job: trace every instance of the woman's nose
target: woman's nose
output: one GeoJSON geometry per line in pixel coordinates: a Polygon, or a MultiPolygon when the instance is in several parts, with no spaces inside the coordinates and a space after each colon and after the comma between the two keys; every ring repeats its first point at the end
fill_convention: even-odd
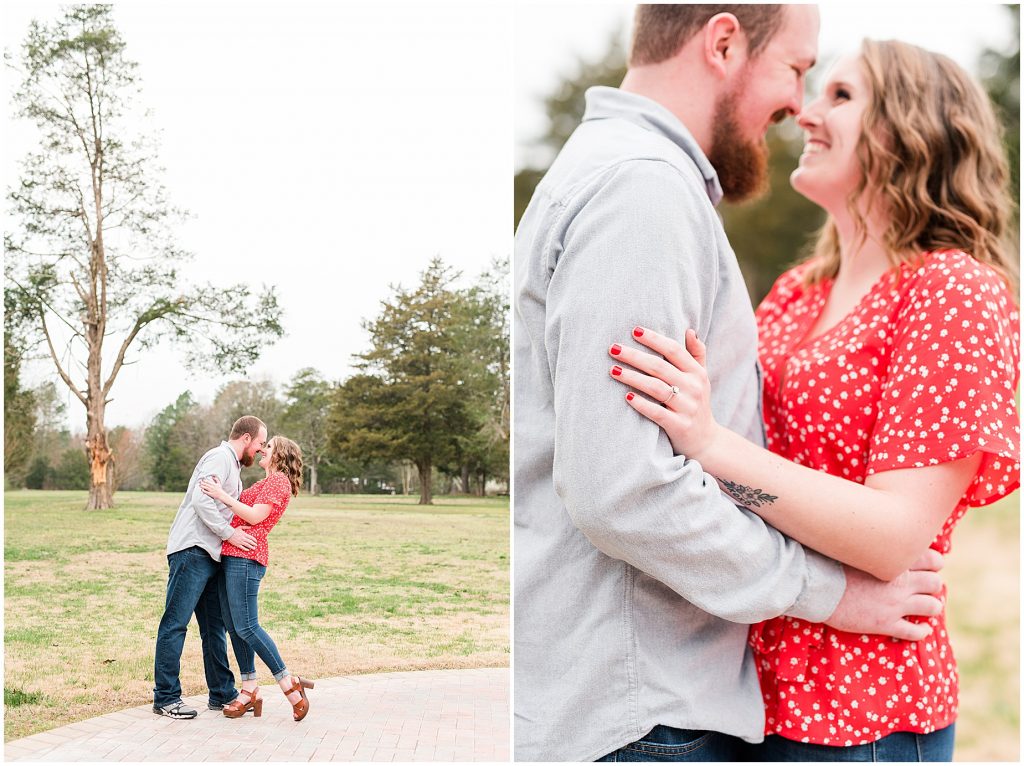
{"type": "Polygon", "coordinates": [[[799,112],[795,117],[798,126],[805,130],[822,125],[822,116],[815,108],[815,103],[813,102],[799,112]]]}

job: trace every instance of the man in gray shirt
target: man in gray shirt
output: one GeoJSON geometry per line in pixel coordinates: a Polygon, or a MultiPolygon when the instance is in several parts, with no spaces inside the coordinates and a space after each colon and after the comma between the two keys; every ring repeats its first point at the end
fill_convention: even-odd
{"type": "Polygon", "coordinates": [[[717,422],[759,443],[763,441],[755,322],[745,286],[715,208],[723,195],[740,199],[762,185],[766,163],[765,130],[802,106],[804,74],[816,60],[818,17],[814,6],[694,6],[639,6],[631,66],[621,88],[591,88],[583,121],[538,187],[517,231],[515,254],[515,427],[514,580],[515,756],[517,760],[673,759],[736,760],[741,739],[757,743],[763,738],[764,714],[755,668],[746,644],[747,624],[784,614],[853,631],[910,637],[906,605],[916,592],[935,593],[940,578],[933,572],[912,573],[891,584],[875,580],[801,547],[725,497],[698,464],[674,454],[665,433],[625,405],[622,389],[608,377],[608,348],[640,323],[678,339],[690,327],[706,342],[717,422]]]}
{"type": "Polygon", "coordinates": [[[237,695],[227,656],[226,628],[222,616],[219,592],[221,546],[225,540],[245,550],[254,550],[256,539],[243,530],[231,527],[232,512],[226,506],[203,493],[198,486],[202,479],[216,476],[224,490],[237,499],[241,491],[240,466],[252,466],[257,453],[264,449],[267,438],[267,427],[255,416],[243,416],[234,423],[228,440],[207,452],[198,462],[170,530],[167,548],[169,572],[164,613],[159,626],[155,654],[154,713],[174,718],[194,718],[198,712],[181,701],[180,660],[189,621],[194,612],[199,627],[203,650],[204,667],[209,693],[208,707],[215,710],[234,700],[237,695]]]}

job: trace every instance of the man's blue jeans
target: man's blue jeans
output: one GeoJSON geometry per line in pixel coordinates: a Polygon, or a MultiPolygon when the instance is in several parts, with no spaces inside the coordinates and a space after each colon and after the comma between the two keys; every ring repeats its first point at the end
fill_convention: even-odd
{"type": "Polygon", "coordinates": [[[775,735],[768,736],[762,744],[747,746],[747,755],[741,760],[754,761],[870,762],[952,762],[955,734],[955,724],[943,729],[929,734],[917,734],[910,732],[899,732],[888,735],[870,744],[842,747],[800,743],[775,735]]]}
{"type": "Polygon", "coordinates": [[[743,742],[736,738],[718,732],[680,729],[659,725],[654,727],[645,737],[599,759],[599,762],[650,761],[739,761],[743,742]]]}
{"type": "Polygon", "coordinates": [[[202,548],[195,546],[168,555],[169,573],[164,612],[159,625],[155,654],[154,681],[154,705],[160,707],[171,704],[181,699],[180,661],[189,622],[193,613],[196,617],[202,642],[204,669],[209,692],[209,704],[220,705],[233,701],[237,695],[234,683],[234,677],[228,664],[226,633],[219,596],[219,583],[221,579],[221,566],[202,548]]]}
{"type": "Polygon", "coordinates": [[[273,640],[259,624],[257,600],[261,581],[267,568],[256,561],[240,557],[224,556],[222,560],[223,577],[220,584],[220,600],[224,618],[227,623],[234,652],[243,681],[256,678],[255,665],[255,654],[259,655],[277,681],[288,675],[288,671],[273,640]]]}

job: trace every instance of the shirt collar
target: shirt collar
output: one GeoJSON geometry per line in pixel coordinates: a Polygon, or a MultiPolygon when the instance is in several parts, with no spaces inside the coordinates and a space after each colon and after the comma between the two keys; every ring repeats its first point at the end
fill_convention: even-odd
{"type": "Polygon", "coordinates": [[[240,468],[241,466],[239,459],[235,451],[231,445],[226,441],[222,441],[221,446],[227,450],[235,462],[236,466],[240,468]]]}
{"type": "Polygon", "coordinates": [[[588,89],[585,94],[586,106],[583,122],[604,119],[623,119],[664,137],[671,141],[693,160],[705,181],[706,192],[714,206],[721,201],[723,194],[717,173],[685,125],[665,107],[653,100],[641,95],[606,86],[596,86],[588,89]]]}

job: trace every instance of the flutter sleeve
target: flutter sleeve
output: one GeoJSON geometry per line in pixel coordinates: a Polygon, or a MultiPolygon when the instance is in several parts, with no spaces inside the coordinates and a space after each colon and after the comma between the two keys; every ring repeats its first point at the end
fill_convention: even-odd
{"type": "Polygon", "coordinates": [[[868,475],[899,468],[924,467],[983,453],[980,468],[964,497],[968,506],[983,506],[1004,497],[1019,486],[1019,417],[1014,396],[1019,374],[1019,315],[1008,289],[997,273],[962,252],[933,253],[918,271],[906,277],[905,290],[894,326],[890,362],[871,439],[868,475]]]}
{"type": "Polygon", "coordinates": [[[291,484],[288,478],[282,473],[275,473],[264,485],[260,502],[271,505],[271,509],[265,522],[268,528],[276,524],[283,514],[291,497],[291,484]]]}

